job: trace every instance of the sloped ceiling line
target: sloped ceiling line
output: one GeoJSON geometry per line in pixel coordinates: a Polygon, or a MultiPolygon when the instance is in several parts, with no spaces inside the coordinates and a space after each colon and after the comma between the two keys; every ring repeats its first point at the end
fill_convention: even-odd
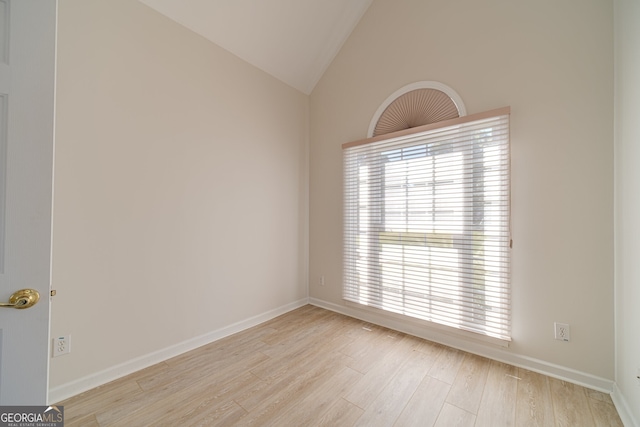
{"type": "Polygon", "coordinates": [[[373,0],[138,0],[148,6],[278,79],[306,94],[310,94],[325,71],[370,5],[373,0]]]}

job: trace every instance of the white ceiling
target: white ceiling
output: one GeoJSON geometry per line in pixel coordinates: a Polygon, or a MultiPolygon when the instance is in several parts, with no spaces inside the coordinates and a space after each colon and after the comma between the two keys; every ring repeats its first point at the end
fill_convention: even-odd
{"type": "Polygon", "coordinates": [[[145,4],[291,86],[307,94],[311,92],[316,84],[373,0],[139,0],[145,4]]]}

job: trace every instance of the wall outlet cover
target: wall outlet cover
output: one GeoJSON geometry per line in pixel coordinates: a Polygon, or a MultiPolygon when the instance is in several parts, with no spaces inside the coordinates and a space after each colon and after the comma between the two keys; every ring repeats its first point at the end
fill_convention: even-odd
{"type": "Polygon", "coordinates": [[[568,324],[554,322],[554,336],[556,340],[564,341],[565,342],[569,342],[570,340],[570,328],[568,324]]]}
{"type": "Polygon", "coordinates": [[[52,346],[52,357],[55,357],[70,353],[70,335],[65,336],[60,336],[53,339],[52,346]]]}

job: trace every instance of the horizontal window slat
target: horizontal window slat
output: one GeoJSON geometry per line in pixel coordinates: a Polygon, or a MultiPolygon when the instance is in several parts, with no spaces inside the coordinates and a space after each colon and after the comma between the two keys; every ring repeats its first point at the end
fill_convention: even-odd
{"type": "Polygon", "coordinates": [[[510,339],[510,247],[509,109],[502,109],[497,117],[483,112],[476,121],[468,118],[444,127],[436,126],[411,134],[402,133],[344,145],[345,246],[344,251],[345,278],[344,299],[357,303],[506,340],[510,339]]]}

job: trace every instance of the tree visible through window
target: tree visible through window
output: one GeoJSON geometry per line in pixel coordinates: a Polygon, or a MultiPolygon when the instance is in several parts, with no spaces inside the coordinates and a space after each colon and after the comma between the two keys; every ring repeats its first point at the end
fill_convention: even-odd
{"type": "Polygon", "coordinates": [[[349,301],[509,341],[510,306],[509,269],[509,170],[508,108],[495,113],[466,117],[446,122],[448,126],[429,125],[425,130],[405,136],[382,139],[378,137],[364,143],[345,144],[345,276],[344,297],[349,301]]]}

